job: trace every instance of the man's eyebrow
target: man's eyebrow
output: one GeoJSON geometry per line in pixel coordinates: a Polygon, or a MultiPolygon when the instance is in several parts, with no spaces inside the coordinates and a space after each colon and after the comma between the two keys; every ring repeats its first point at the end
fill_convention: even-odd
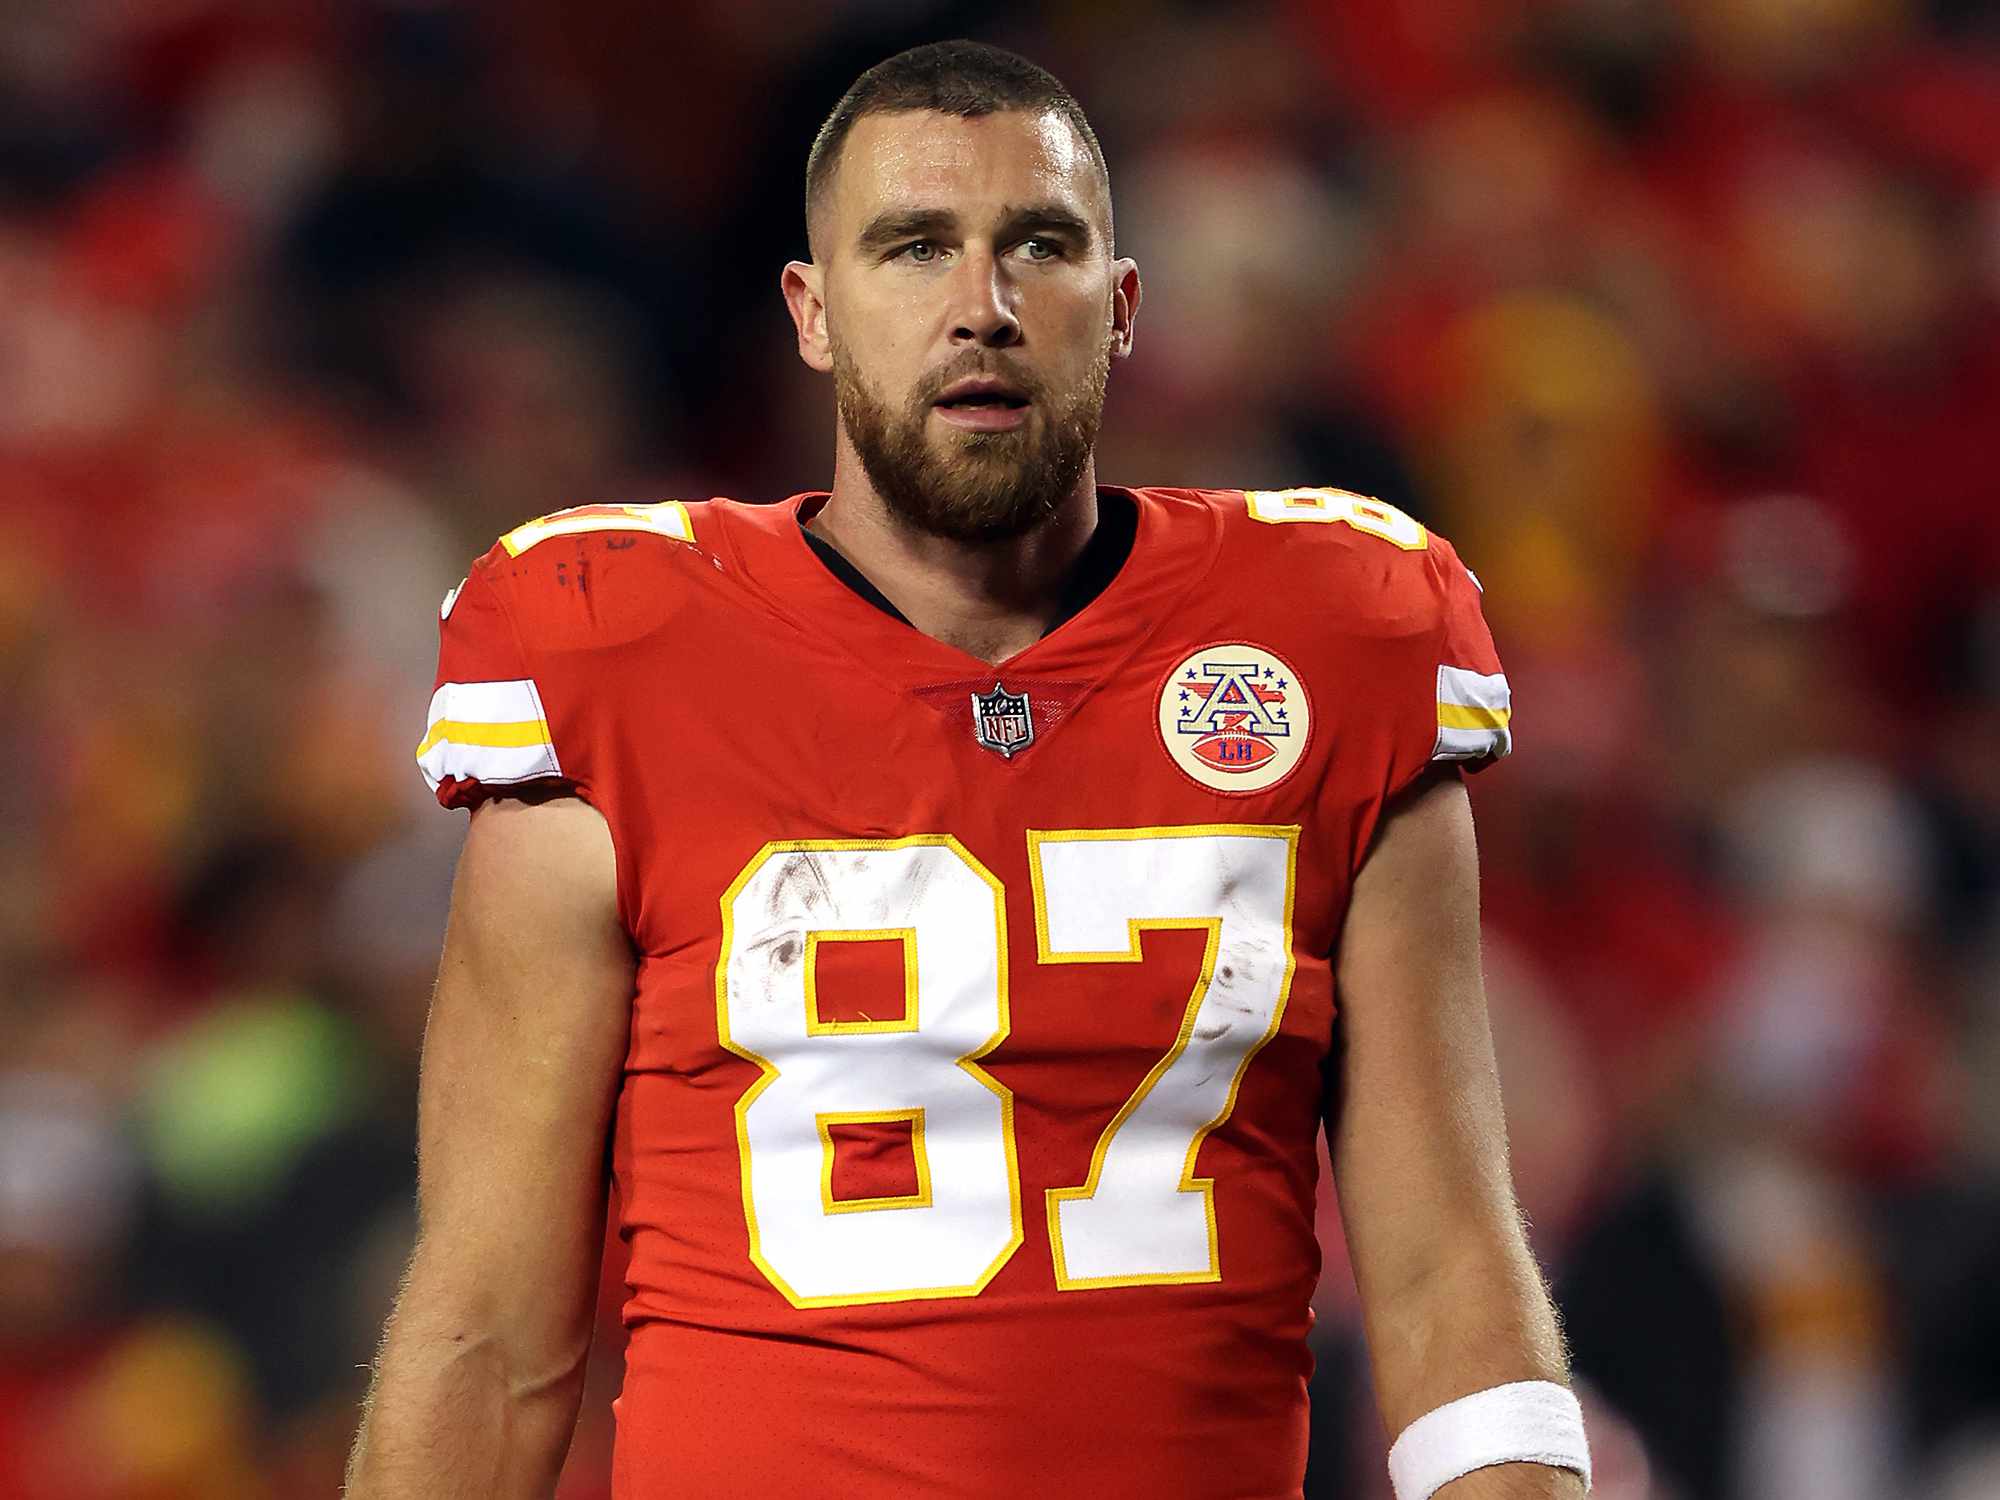
{"type": "Polygon", "coordinates": [[[856,244],[864,251],[879,249],[908,240],[915,240],[939,236],[956,227],[956,216],[947,211],[938,209],[890,209],[876,215],[861,231],[856,244]]]}
{"type": "MultiPolygon", "coordinates": [[[[909,241],[946,236],[958,230],[959,218],[949,210],[933,208],[883,210],[865,225],[856,242],[863,252],[873,252],[909,241]]],[[[1001,213],[1000,239],[1009,241],[1033,231],[1052,231],[1067,234],[1084,251],[1091,246],[1094,237],[1090,222],[1077,211],[1057,202],[1005,206],[1001,213]]]]}
{"type": "Polygon", "coordinates": [[[1037,230],[1052,230],[1068,234],[1074,239],[1080,249],[1089,249],[1094,236],[1089,221],[1075,210],[1059,203],[1047,202],[1027,205],[1009,205],[1002,211],[1003,238],[1012,239],[1024,231],[1037,230]]]}

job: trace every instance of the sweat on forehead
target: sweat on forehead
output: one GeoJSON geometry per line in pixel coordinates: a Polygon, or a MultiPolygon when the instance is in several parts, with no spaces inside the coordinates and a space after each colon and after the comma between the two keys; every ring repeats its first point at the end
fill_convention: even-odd
{"type": "Polygon", "coordinates": [[[993,211],[1012,214],[1012,206],[1026,201],[1055,206],[1055,217],[1076,219],[1101,232],[1107,248],[1112,234],[1109,184],[1094,142],[1086,141],[1063,115],[1053,110],[1004,111],[968,116],[928,110],[883,110],[858,118],[808,200],[808,227],[815,259],[823,259],[835,221],[844,241],[887,213],[951,215],[960,209],[976,214],[976,202],[990,198],[993,211]]]}

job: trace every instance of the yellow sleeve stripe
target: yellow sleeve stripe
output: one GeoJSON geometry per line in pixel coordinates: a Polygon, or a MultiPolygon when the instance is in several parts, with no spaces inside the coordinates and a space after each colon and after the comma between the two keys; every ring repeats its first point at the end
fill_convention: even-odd
{"type": "Polygon", "coordinates": [[[1511,692],[1503,673],[1482,674],[1469,669],[1440,664],[1437,670],[1437,731],[1432,760],[1461,761],[1503,757],[1511,751],[1511,692]]]}
{"type": "Polygon", "coordinates": [[[418,767],[434,790],[446,777],[498,786],[563,775],[544,706],[532,678],[440,683],[427,711],[428,727],[417,750],[418,767]]]}
{"type": "Polygon", "coordinates": [[[506,723],[480,723],[448,719],[441,719],[431,724],[415,753],[420,760],[439,744],[447,741],[460,746],[496,748],[521,748],[552,744],[551,735],[546,722],[541,719],[506,723]]]}
{"type": "Polygon", "coordinates": [[[1512,712],[1508,707],[1491,708],[1440,702],[1437,706],[1439,727],[1445,729],[1476,730],[1497,730],[1507,728],[1512,712]]]}

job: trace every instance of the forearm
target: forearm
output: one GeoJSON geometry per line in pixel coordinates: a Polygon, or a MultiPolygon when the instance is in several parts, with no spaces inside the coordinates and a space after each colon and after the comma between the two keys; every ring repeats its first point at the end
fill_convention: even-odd
{"type": "Polygon", "coordinates": [[[1475,1471],[1445,1486],[1437,1492],[1436,1500],[1580,1500],[1586,1493],[1581,1477],[1571,1471],[1537,1464],[1508,1464],[1475,1471]]]}
{"type": "Polygon", "coordinates": [[[606,1213],[606,1147],[628,1036],[636,970],[632,945],[618,918],[615,854],[603,815],[575,798],[540,802],[490,800],[475,810],[454,883],[451,915],[425,1033],[418,1110],[419,1243],[384,1337],[348,1476],[348,1500],[548,1500],[555,1489],[575,1426],[593,1328],[606,1213]]]}
{"type": "Polygon", "coordinates": [[[1421,782],[1386,818],[1357,880],[1343,928],[1338,986],[1345,1001],[1336,1112],[1329,1121],[1336,1182],[1365,1321],[1382,1419],[1390,1438],[1400,1441],[1418,1420],[1447,1407],[1391,1456],[1407,1488],[1433,1487],[1443,1500],[1570,1500],[1582,1487],[1567,1471],[1514,1459],[1559,1456],[1583,1463],[1573,1401],[1541,1383],[1567,1384],[1566,1361],[1554,1312],[1526,1241],[1512,1188],[1500,1091],[1479,966],[1477,864],[1468,804],[1456,779],[1421,782]],[[1525,1383],[1529,1386],[1458,1407],[1463,1398],[1525,1383]]]}
{"type": "MultiPolygon", "coordinates": [[[[1568,1384],[1567,1361],[1554,1311],[1524,1240],[1512,1235],[1499,1243],[1473,1249],[1411,1281],[1371,1327],[1370,1340],[1384,1423],[1392,1439],[1423,1414],[1473,1393],[1529,1380],[1568,1384]]],[[[1570,1471],[1541,1464],[1514,1463],[1477,1470],[1440,1488],[1436,1500],[1572,1500],[1585,1494],[1582,1478],[1570,1471]]]]}
{"type": "Polygon", "coordinates": [[[1475,1391],[1517,1381],[1542,1380],[1567,1383],[1567,1359],[1553,1309],[1526,1243],[1516,1234],[1489,1244],[1461,1243],[1453,1253],[1367,1300],[1367,1327],[1372,1366],[1384,1421],[1392,1435],[1426,1412],[1475,1391]]]}
{"type": "Polygon", "coordinates": [[[420,1253],[384,1335],[364,1416],[348,1465],[346,1500],[547,1500],[553,1493],[570,1443],[580,1402],[588,1343],[541,1360],[528,1358],[496,1328],[493,1312],[472,1295],[455,1295],[425,1273],[420,1253]]]}

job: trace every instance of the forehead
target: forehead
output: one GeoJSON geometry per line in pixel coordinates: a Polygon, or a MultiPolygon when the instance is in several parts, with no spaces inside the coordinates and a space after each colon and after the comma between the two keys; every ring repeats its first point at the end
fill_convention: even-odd
{"type": "Polygon", "coordinates": [[[855,122],[844,145],[830,200],[842,232],[850,232],[885,209],[945,209],[976,219],[983,210],[997,213],[1004,204],[1056,201],[1101,222],[1107,188],[1088,148],[1068,121],[1056,112],[1009,111],[967,118],[929,110],[867,114],[855,122]]]}

